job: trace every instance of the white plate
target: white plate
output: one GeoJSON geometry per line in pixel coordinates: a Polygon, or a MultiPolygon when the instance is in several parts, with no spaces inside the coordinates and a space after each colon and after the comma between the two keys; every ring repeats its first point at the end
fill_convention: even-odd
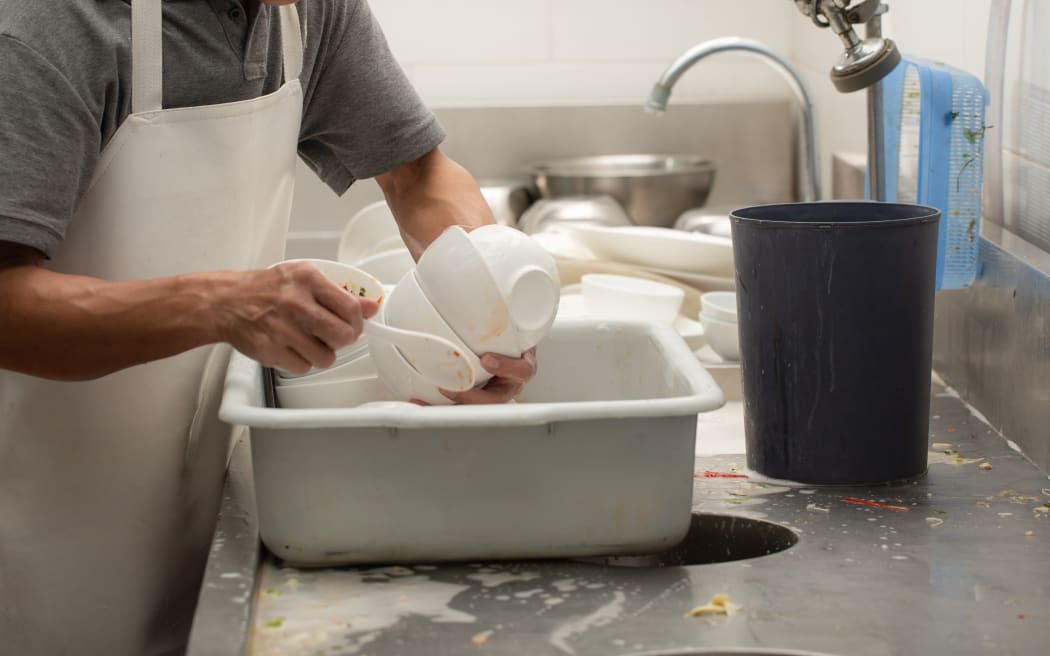
{"type": "Polygon", "coordinates": [[[646,271],[664,276],[705,291],[735,291],[735,281],[733,277],[727,277],[699,274],[654,267],[642,267],[646,271]]]}
{"type": "Polygon", "coordinates": [[[665,228],[642,226],[610,227],[580,224],[564,226],[578,240],[598,257],[644,267],[655,267],[693,274],[701,274],[726,278],[734,274],[732,239],[699,233],[692,233],[665,228]]]}

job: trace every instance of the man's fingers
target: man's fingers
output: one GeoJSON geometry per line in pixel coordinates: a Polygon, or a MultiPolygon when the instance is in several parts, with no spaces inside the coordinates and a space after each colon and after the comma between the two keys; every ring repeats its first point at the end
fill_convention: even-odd
{"type": "Polygon", "coordinates": [[[335,350],[319,339],[310,334],[289,328],[288,333],[281,341],[301,358],[313,366],[320,368],[327,368],[335,362],[335,350]]]}
{"type": "Polygon", "coordinates": [[[458,404],[478,405],[491,404],[501,404],[506,403],[513,399],[521,389],[521,385],[516,381],[504,378],[494,378],[483,388],[477,388],[460,392],[453,392],[446,390],[441,390],[442,394],[458,404]]]}
{"type": "Polygon", "coordinates": [[[348,293],[337,285],[326,280],[314,290],[313,296],[320,305],[351,327],[354,337],[359,336],[363,329],[363,321],[365,317],[374,315],[378,308],[374,301],[354,296],[348,293]],[[370,310],[370,314],[365,313],[370,310]]]}
{"type": "Polygon", "coordinates": [[[481,360],[482,366],[490,373],[497,377],[511,380],[522,385],[533,378],[537,369],[537,362],[534,348],[525,352],[520,359],[492,353],[485,354],[481,360]]]}
{"type": "Polygon", "coordinates": [[[284,348],[273,357],[272,361],[265,363],[269,366],[275,367],[293,374],[304,374],[310,371],[312,365],[291,348],[284,348]]]}

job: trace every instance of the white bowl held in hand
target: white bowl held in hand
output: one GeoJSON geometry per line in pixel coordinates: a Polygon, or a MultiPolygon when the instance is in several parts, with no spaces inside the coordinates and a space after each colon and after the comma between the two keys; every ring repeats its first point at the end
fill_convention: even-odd
{"type": "Polygon", "coordinates": [[[735,292],[715,291],[701,294],[700,299],[701,309],[701,313],[713,318],[729,322],[737,322],[737,302],[735,292]]]}
{"type": "Polygon", "coordinates": [[[313,258],[290,259],[271,265],[271,268],[280,264],[303,262],[309,263],[316,267],[321,273],[336,284],[355,296],[367,298],[374,300],[378,303],[382,303],[385,293],[383,286],[374,276],[358,267],[337,261],[313,258]]]}
{"type": "Polygon", "coordinates": [[[701,313],[699,319],[704,328],[704,336],[708,346],[720,356],[726,360],[733,361],[739,360],[739,345],[738,324],[734,322],[727,322],[701,313]]]}
{"type": "MultiPolygon", "coordinates": [[[[369,351],[378,373],[379,378],[390,393],[393,400],[404,401],[418,400],[433,405],[451,405],[453,402],[442,394],[437,388],[425,380],[420,373],[411,366],[394,345],[384,340],[372,340],[369,344],[369,351]]],[[[370,320],[386,323],[385,306],[370,320]]],[[[464,351],[465,357],[470,351],[464,351]]]]}
{"type": "Polygon", "coordinates": [[[625,319],[648,320],[666,323],[672,323],[679,314],[684,298],[684,292],[681,288],[663,283],[634,277],[611,274],[584,274],[581,279],[582,294],[589,313],[594,316],[625,319]]]}
{"type": "Polygon", "coordinates": [[[433,306],[424,293],[414,272],[407,272],[386,301],[383,316],[383,323],[392,327],[428,333],[450,341],[475,372],[475,386],[482,386],[493,377],[482,368],[480,360],[456,334],[433,306]]]}
{"type": "Polygon", "coordinates": [[[505,301],[518,338],[518,345],[522,351],[532,348],[548,333],[557,313],[561,287],[556,263],[552,255],[537,242],[519,230],[499,225],[487,225],[471,230],[467,236],[478,249],[505,301]]]}
{"type": "MultiPolygon", "coordinates": [[[[349,293],[359,297],[368,298],[382,304],[387,292],[376,278],[360,268],[347,264],[330,260],[312,258],[288,259],[270,266],[271,267],[286,263],[303,262],[310,263],[329,279],[349,293]]],[[[342,364],[366,351],[367,345],[365,338],[360,337],[355,342],[337,351],[333,367],[342,364]]],[[[277,369],[278,377],[289,379],[316,373],[323,370],[314,368],[304,374],[295,374],[277,369]]]]}
{"type": "Polygon", "coordinates": [[[416,272],[418,283],[431,304],[459,338],[476,354],[495,353],[512,357],[520,357],[523,350],[519,344],[518,334],[503,296],[477,247],[462,227],[452,226],[446,230],[428,246],[417,263],[416,272]]]}

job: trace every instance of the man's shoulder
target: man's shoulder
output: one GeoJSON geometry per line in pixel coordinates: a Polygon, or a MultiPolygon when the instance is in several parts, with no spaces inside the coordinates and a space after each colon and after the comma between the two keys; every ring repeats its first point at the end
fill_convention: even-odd
{"type": "Polygon", "coordinates": [[[73,65],[77,62],[92,62],[102,53],[111,52],[118,43],[127,40],[124,27],[128,14],[128,3],[122,0],[81,0],[56,2],[47,0],[0,0],[0,36],[20,43],[61,69],[63,64],[73,65]]]}

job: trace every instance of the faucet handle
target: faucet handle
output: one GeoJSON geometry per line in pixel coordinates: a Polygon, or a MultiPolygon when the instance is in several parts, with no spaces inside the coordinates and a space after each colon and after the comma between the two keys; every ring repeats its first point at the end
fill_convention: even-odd
{"type": "Polygon", "coordinates": [[[850,24],[864,24],[874,18],[887,12],[889,7],[879,0],[864,0],[851,6],[853,0],[795,0],[795,4],[801,13],[810,18],[818,27],[825,28],[850,24]]]}
{"type": "Polygon", "coordinates": [[[845,13],[846,19],[852,24],[865,24],[874,17],[880,16],[888,11],[888,6],[881,2],[881,0],[863,0],[860,3],[852,7],[845,7],[845,13]]]}

